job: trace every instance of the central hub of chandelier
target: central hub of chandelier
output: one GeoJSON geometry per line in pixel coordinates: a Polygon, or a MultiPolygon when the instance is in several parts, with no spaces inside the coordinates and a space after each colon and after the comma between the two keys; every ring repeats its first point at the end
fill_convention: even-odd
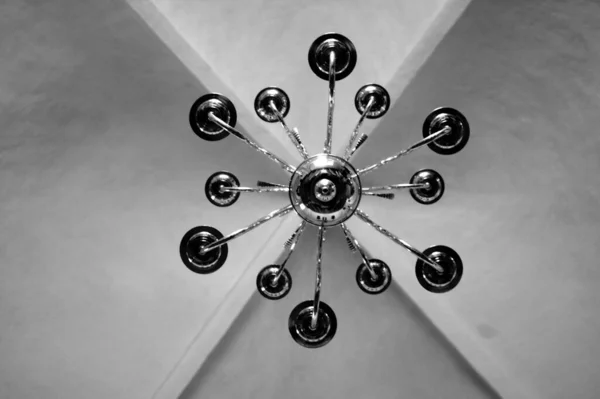
{"type": "Polygon", "coordinates": [[[293,208],[301,218],[314,225],[321,226],[334,226],[344,222],[353,215],[359,204],[361,196],[361,186],[359,177],[352,165],[340,157],[324,154],[319,154],[308,159],[298,166],[291,178],[289,188],[289,195],[293,208]]]}
{"type": "Polygon", "coordinates": [[[357,62],[356,48],[349,39],[337,33],[327,33],[316,39],[309,48],[308,58],[309,66],[316,75],[329,83],[328,112],[325,143],[322,152],[310,157],[296,128],[290,129],[285,120],[290,108],[290,98],[279,87],[268,87],[260,91],[255,98],[254,108],[258,117],[268,123],[279,123],[304,160],[299,166],[293,166],[235,128],[237,115],[234,105],[227,97],[217,93],[206,94],[197,99],[190,109],[189,120],[193,132],[205,141],[218,141],[232,135],[266,156],[291,175],[288,184],[259,181],[256,187],[242,187],[235,174],[225,171],[214,172],[206,181],[205,190],[208,201],[219,208],[233,205],[242,193],[287,193],[291,203],[226,236],[214,227],[201,225],[192,228],[183,237],[180,244],[180,256],[186,267],[195,273],[204,274],[212,273],[223,267],[228,255],[228,243],[274,218],[286,215],[293,211],[301,218],[301,223],[285,243],[281,262],[265,266],[257,275],[256,284],[258,292],[267,299],[276,300],[284,297],[291,291],[292,281],[286,265],[308,223],[318,228],[314,298],[299,303],[292,311],[288,320],[288,329],[293,339],[303,347],[316,348],[329,343],[337,331],[337,318],[331,307],[321,300],[322,262],[322,249],[327,229],[338,226],[342,229],[349,249],[360,256],[361,262],[356,271],[356,281],[359,288],[367,294],[382,294],[391,284],[392,273],[385,261],[372,257],[344,223],[353,215],[418,258],[415,267],[416,280],[429,292],[442,293],[452,290],[461,280],[463,269],[461,258],[453,249],[443,245],[434,245],[421,252],[378,224],[359,208],[363,195],[393,201],[395,190],[406,190],[419,204],[430,205],[440,201],[446,186],[440,174],[430,168],[415,171],[409,182],[375,187],[362,187],[360,177],[425,146],[442,155],[455,154],[464,148],[470,136],[469,124],[464,116],[454,108],[442,107],[433,110],[425,119],[422,131],[423,138],[408,148],[365,168],[357,169],[349,162],[369,136],[360,130],[365,118],[374,119],[382,117],[389,109],[391,102],[388,92],[378,84],[367,84],[358,90],[354,99],[355,107],[360,116],[343,153],[338,156],[331,154],[335,89],[335,83],[350,75],[357,62]]]}

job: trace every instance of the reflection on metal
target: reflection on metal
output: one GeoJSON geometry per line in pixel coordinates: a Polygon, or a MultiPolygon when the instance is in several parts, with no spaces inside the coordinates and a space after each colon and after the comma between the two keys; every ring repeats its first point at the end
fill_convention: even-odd
{"type": "Polygon", "coordinates": [[[184,235],[180,245],[180,255],[183,262],[191,271],[202,274],[215,272],[224,264],[228,254],[228,242],[252,230],[274,218],[286,215],[292,211],[301,218],[301,223],[284,245],[285,255],[282,262],[265,266],[256,277],[257,289],[263,297],[273,300],[284,298],[292,287],[291,275],[285,267],[308,224],[318,228],[318,246],[314,297],[297,305],[289,316],[288,327],[294,341],[307,348],[321,347],[332,340],[337,329],[337,318],[332,308],[321,300],[323,246],[326,230],[339,226],[344,233],[349,249],[360,256],[361,262],[356,271],[356,281],[359,288],[369,294],[380,294],[389,287],[392,277],[390,268],[384,261],[373,258],[344,223],[354,215],[417,257],[415,268],[417,280],[426,290],[436,293],[448,292],[460,282],[463,268],[459,255],[451,248],[441,245],[432,246],[422,252],[379,225],[358,207],[363,195],[391,200],[395,197],[393,190],[406,189],[417,203],[428,205],[439,201],[445,190],[444,181],[439,173],[428,168],[415,172],[409,182],[362,188],[361,177],[425,145],[438,154],[455,154],[465,147],[470,135],[469,125],[463,114],[453,108],[443,107],[433,110],[425,120],[423,127],[423,138],[414,145],[368,167],[356,169],[350,162],[356,151],[368,138],[368,134],[359,132],[365,119],[379,119],[390,109],[391,101],[387,90],[378,84],[367,84],[360,88],[355,97],[355,107],[360,117],[341,156],[331,154],[335,97],[335,83],[347,77],[354,69],[357,59],[356,49],[349,39],[337,33],[327,33],[317,38],[309,48],[308,58],[309,66],[316,75],[329,83],[328,114],[323,152],[311,156],[306,149],[297,130],[289,128],[285,121],[290,109],[290,100],[285,91],[277,87],[267,87],[257,94],[254,105],[258,118],[269,123],[278,122],[304,159],[296,168],[236,129],[236,110],[231,101],[221,94],[212,93],[201,96],[191,107],[189,118],[192,130],[206,141],[219,141],[231,134],[261,153],[292,175],[286,184],[258,181],[257,187],[241,187],[238,178],[230,172],[220,171],[211,175],[205,183],[205,193],[210,203],[219,207],[232,206],[242,193],[268,193],[272,195],[287,193],[289,204],[226,236],[211,226],[196,226],[184,235]]]}

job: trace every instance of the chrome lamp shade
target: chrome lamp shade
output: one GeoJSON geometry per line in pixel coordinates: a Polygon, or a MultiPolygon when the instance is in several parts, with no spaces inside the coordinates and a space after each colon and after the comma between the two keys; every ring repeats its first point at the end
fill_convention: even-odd
{"type": "Polygon", "coordinates": [[[255,187],[242,187],[237,177],[228,171],[219,171],[209,176],[205,185],[205,193],[210,203],[218,207],[233,206],[242,193],[287,193],[290,203],[258,219],[253,223],[226,236],[214,227],[201,225],[190,229],[181,240],[180,255],[185,266],[193,272],[201,274],[213,273],[223,266],[228,256],[228,243],[272,219],[293,213],[299,216],[300,223],[292,235],[285,241],[283,262],[265,266],[256,277],[257,291],[266,299],[275,300],[285,297],[291,291],[292,281],[286,265],[308,223],[317,227],[318,243],[314,297],[298,304],[291,312],[288,322],[289,333],[297,343],[308,348],[322,347],[332,340],[337,330],[337,319],[333,309],[321,300],[322,250],[326,231],[339,226],[344,233],[349,249],[361,258],[356,273],[356,284],[366,294],[381,294],[389,287],[392,277],[389,266],[382,260],[372,257],[344,223],[355,216],[417,257],[415,268],[416,278],[423,288],[433,293],[445,293],[455,288],[461,279],[463,268],[461,257],[448,246],[438,245],[420,251],[375,222],[359,206],[362,195],[372,196],[385,200],[394,200],[395,190],[405,190],[421,205],[435,204],[444,195],[445,185],[442,176],[433,169],[423,169],[415,173],[409,182],[375,187],[362,187],[361,177],[424,146],[439,154],[452,155],[463,149],[469,140],[470,132],[468,121],[458,110],[443,106],[432,111],[424,121],[421,140],[409,147],[368,167],[357,169],[351,163],[351,159],[369,137],[360,131],[364,120],[380,118],[389,110],[391,102],[387,90],[379,84],[367,84],[358,89],[355,98],[355,108],[360,115],[342,156],[331,155],[336,82],[350,75],[356,65],[357,53],[354,45],[347,37],[336,33],[327,33],[317,38],[309,48],[308,57],[309,66],[316,76],[328,82],[329,95],[326,135],[322,152],[312,155],[308,153],[297,130],[288,128],[285,118],[290,110],[290,100],[285,91],[277,87],[268,87],[260,91],[255,98],[254,107],[259,118],[268,123],[279,123],[304,160],[297,166],[290,164],[235,128],[237,117],[233,103],[222,94],[212,93],[201,96],[192,106],[188,117],[194,134],[207,141],[221,140],[231,135],[244,142],[270,159],[290,175],[288,185],[259,181],[255,187]]]}

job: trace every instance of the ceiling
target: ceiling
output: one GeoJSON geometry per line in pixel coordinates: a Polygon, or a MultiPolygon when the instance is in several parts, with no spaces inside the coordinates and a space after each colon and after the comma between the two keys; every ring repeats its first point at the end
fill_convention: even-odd
{"type": "MultiPolygon", "coordinates": [[[[236,107],[250,109],[252,123],[259,121],[251,108],[258,92],[265,87],[271,85],[283,88],[291,99],[291,110],[287,119],[290,126],[297,126],[309,152],[316,152],[323,146],[327,108],[328,88],[321,79],[317,79],[307,65],[307,50],[315,38],[327,31],[344,32],[360,51],[357,65],[352,74],[336,87],[336,106],[339,112],[333,115],[336,129],[334,149],[343,149],[355,125],[357,116],[345,113],[351,109],[356,89],[367,83],[387,84],[398,74],[406,75],[390,88],[391,95],[398,95],[402,88],[400,84],[418,68],[465,6],[466,1],[429,0],[417,3],[388,0],[379,0],[371,3],[353,2],[351,7],[344,1],[273,2],[257,0],[247,1],[242,7],[238,1],[206,1],[191,3],[185,0],[173,1],[162,0],[142,1],[132,0],[131,4],[157,32],[163,31],[164,40],[174,40],[173,33],[178,33],[188,46],[216,77],[215,85],[204,73],[198,72],[200,79],[216,91],[223,91],[237,99],[236,107]],[[260,66],[251,67],[250,60],[265,60],[260,66]]],[[[251,134],[269,133],[268,142],[275,136],[297,161],[301,159],[278,124],[261,124],[259,128],[251,130],[251,134]]],[[[372,128],[376,121],[367,121],[364,128],[372,128]]]]}
{"type": "MultiPolygon", "coordinates": [[[[590,398],[600,392],[596,370],[600,369],[598,306],[600,217],[598,112],[600,85],[599,5],[592,1],[425,1],[320,2],[210,1],[117,0],[85,4],[68,1],[12,0],[0,5],[0,177],[0,226],[0,397],[90,397],[188,398],[223,395],[223,378],[238,376],[230,394],[260,393],[260,375],[285,370],[328,390],[330,397],[353,393],[373,368],[347,365],[378,362],[379,397],[392,397],[402,388],[409,397],[590,398]],[[234,172],[246,186],[259,179],[284,183],[287,175],[257,153],[234,139],[204,145],[190,131],[186,116],[195,98],[214,90],[230,97],[238,110],[238,127],[292,163],[300,159],[278,125],[261,123],[251,109],[257,91],[271,84],[285,89],[292,101],[288,124],[297,126],[310,152],[319,152],[325,137],[327,84],[313,75],[305,60],[309,44],[327,30],[343,33],[357,45],[359,61],[353,74],[336,85],[333,149],[342,149],[358,118],[353,102],[356,89],[368,82],[386,86],[395,104],[382,120],[364,122],[364,131],[373,133],[352,162],[362,168],[418,141],[423,120],[433,108],[448,104],[467,115],[473,136],[464,151],[448,158],[424,149],[365,177],[364,185],[406,182],[416,170],[427,167],[438,170],[446,180],[447,192],[438,204],[424,208],[402,193],[393,202],[368,198],[361,207],[375,220],[420,249],[446,243],[461,254],[466,270],[459,288],[443,296],[426,292],[415,281],[412,256],[355,218],[348,225],[369,250],[390,264],[396,283],[387,295],[368,299],[351,283],[358,260],[345,251],[340,232],[332,232],[324,257],[324,297],[339,313],[340,335],[318,353],[297,348],[286,332],[286,316],[296,302],[311,296],[315,237],[312,230],[302,238],[307,253],[290,264],[295,284],[289,299],[268,303],[255,296],[255,271],[272,262],[299,221],[291,217],[273,221],[231,244],[227,265],[211,276],[194,275],[182,266],[176,251],[183,233],[197,224],[213,225],[226,235],[286,203],[279,196],[244,197],[225,212],[210,207],[203,193],[205,176],[221,168],[234,172]],[[322,374],[341,366],[357,386],[329,381],[322,374]],[[260,355],[282,368],[257,367],[250,359],[260,355]],[[380,345],[364,341],[368,333],[378,334],[380,345]],[[241,365],[256,368],[249,380],[241,365]],[[277,353],[269,352],[278,336],[277,353]]],[[[285,393],[283,382],[268,391],[274,396],[285,393]]]]}

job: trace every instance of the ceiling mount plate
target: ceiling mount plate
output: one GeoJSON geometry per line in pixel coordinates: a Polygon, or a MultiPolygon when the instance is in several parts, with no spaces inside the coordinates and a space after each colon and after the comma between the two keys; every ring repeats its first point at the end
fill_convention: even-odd
{"type": "Polygon", "coordinates": [[[463,270],[463,266],[461,258],[453,249],[443,245],[438,245],[427,248],[423,252],[426,256],[434,261],[443,268],[443,271],[439,272],[429,265],[424,262],[420,259],[417,260],[415,270],[417,279],[421,286],[428,291],[435,293],[445,293],[456,287],[462,278],[463,270]]]}
{"type": "Polygon", "coordinates": [[[217,141],[227,137],[229,133],[221,127],[216,124],[209,119],[209,114],[211,113],[231,126],[235,127],[237,120],[237,115],[236,110],[233,104],[228,98],[221,94],[217,93],[209,93],[198,98],[193,104],[190,110],[189,117],[189,122],[194,133],[204,140],[211,141],[217,141]]]}
{"type": "Polygon", "coordinates": [[[363,263],[358,267],[356,275],[357,284],[361,290],[369,294],[379,294],[385,292],[390,285],[392,280],[391,275],[391,271],[388,265],[384,262],[378,259],[369,259],[369,264],[375,275],[375,279],[367,266],[363,263]]]}
{"type": "Polygon", "coordinates": [[[432,111],[425,120],[423,126],[423,137],[425,138],[443,129],[447,126],[452,129],[451,133],[447,134],[428,144],[429,148],[436,153],[443,155],[450,155],[460,152],[466,145],[470,136],[470,129],[469,124],[465,116],[456,109],[448,107],[441,107],[432,111]]]}
{"type": "Polygon", "coordinates": [[[205,194],[210,203],[219,207],[225,207],[233,205],[237,201],[240,196],[240,192],[231,192],[221,191],[221,188],[226,188],[239,187],[240,183],[237,177],[231,173],[224,171],[220,171],[210,175],[205,184],[205,194]]]}
{"type": "Polygon", "coordinates": [[[256,97],[254,103],[254,107],[257,114],[260,119],[266,122],[273,123],[279,120],[276,114],[271,108],[270,103],[272,102],[279,113],[284,117],[286,117],[290,109],[290,100],[288,95],[282,89],[275,87],[267,87],[259,92],[256,97]]]}
{"type": "Polygon", "coordinates": [[[226,260],[228,255],[228,249],[227,244],[222,245],[203,254],[199,251],[204,247],[218,240],[223,238],[222,233],[214,227],[208,226],[198,226],[189,230],[183,237],[180,244],[180,255],[183,262],[188,269],[199,274],[209,274],[214,272],[222,267],[226,260]]]}
{"type": "Polygon", "coordinates": [[[297,305],[292,311],[289,317],[288,326],[292,338],[300,345],[309,348],[318,348],[324,346],[333,339],[337,329],[337,319],[333,309],[323,302],[320,302],[317,318],[317,322],[315,328],[311,328],[311,322],[314,309],[313,304],[313,300],[307,300],[297,305]]]}
{"type": "Polygon", "coordinates": [[[443,179],[439,173],[431,169],[424,169],[417,172],[411,177],[410,184],[427,184],[428,187],[411,189],[410,193],[414,200],[421,204],[430,205],[435,203],[440,200],[444,193],[445,189],[445,184],[443,179]]]}
{"type": "Polygon", "coordinates": [[[370,99],[373,98],[374,102],[366,116],[369,119],[376,119],[385,115],[389,108],[391,103],[389,94],[385,88],[377,84],[368,84],[359,89],[355,97],[355,106],[358,112],[362,115],[367,107],[370,99]]]}
{"type": "Polygon", "coordinates": [[[356,65],[357,59],[357,53],[354,44],[346,37],[337,33],[326,33],[317,38],[310,47],[308,55],[308,61],[312,71],[320,78],[324,80],[329,80],[329,55],[332,50],[335,54],[335,80],[341,80],[350,75],[356,65]]]}

